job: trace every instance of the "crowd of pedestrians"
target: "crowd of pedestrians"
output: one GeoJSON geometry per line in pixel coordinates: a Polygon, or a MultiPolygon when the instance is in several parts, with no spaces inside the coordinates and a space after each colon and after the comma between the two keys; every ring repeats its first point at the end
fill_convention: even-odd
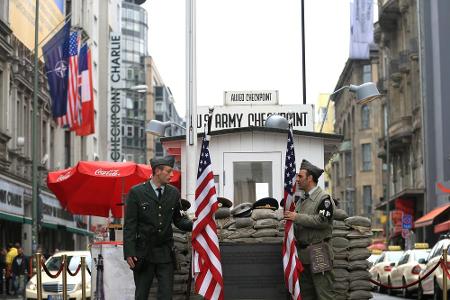
{"type": "Polygon", "coordinates": [[[0,295],[4,294],[11,295],[19,295],[23,294],[25,287],[26,282],[28,279],[28,258],[23,254],[23,250],[18,242],[14,244],[9,244],[7,248],[2,248],[0,254],[0,295]]]}

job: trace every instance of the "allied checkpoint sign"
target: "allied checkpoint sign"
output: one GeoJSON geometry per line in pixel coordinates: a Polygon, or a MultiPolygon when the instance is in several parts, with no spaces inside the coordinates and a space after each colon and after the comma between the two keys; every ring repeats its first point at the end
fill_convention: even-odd
{"type": "MultiPolygon", "coordinates": [[[[257,126],[261,127],[265,126],[265,122],[269,116],[275,113],[287,118],[289,114],[292,116],[293,122],[293,129],[301,131],[314,131],[314,108],[312,104],[306,105],[236,105],[214,106],[214,110],[211,130],[218,130],[257,126]]],[[[197,109],[197,130],[202,133],[208,117],[209,107],[207,106],[199,106],[197,109]]]]}

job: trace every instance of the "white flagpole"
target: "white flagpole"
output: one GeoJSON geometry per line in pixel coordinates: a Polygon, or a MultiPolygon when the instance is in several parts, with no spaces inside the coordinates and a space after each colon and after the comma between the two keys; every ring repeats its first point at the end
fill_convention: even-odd
{"type": "Polygon", "coordinates": [[[197,171],[197,157],[196,153],[197,147],[197,105],[196,66],[196,0],[186,0],[186,124],[186,139],[185,172],[184,176],[186,184],[185,190],[186,199],[191,203],[191,212],[195,212],[195,195],[197,171]]]}

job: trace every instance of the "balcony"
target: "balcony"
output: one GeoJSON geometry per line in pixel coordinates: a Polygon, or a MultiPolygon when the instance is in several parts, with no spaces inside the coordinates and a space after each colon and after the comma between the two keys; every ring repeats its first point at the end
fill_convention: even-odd
{"type": "Polygon", "coordinates": [[[413,133],[413,127],[412,116],[403,116],[391,123],[389,127],[390,145],[391,151],[397,151],[395,150],[401,151],[402,148],[410,146],[413,133]]]}
{"type": "Polygon", "coordinates": [[[397,20],[398,20],[400,16],[400,12],[398,0],[379,0],[379,19],[378,21],[383,31],[394,31],[397,26],[397,20]]]}
{"type": "Polygon", "coordinates": [[[409,51],[401,51],[399,55],[398,66],[399,71],[403,73],[408,73],[410,70],[409,51]]]}

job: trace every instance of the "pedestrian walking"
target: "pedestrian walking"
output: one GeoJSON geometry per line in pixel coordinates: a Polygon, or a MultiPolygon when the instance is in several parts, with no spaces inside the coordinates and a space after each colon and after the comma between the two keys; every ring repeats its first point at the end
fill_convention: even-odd
{"type": "Polygon", "coordinates": [[[334,299],[334,289],[333,285],[334,279],[332,268],[333,253],[332,248],[329,242],[332,236],[333,214],[335,207],[334,200],[317,185],[318,179],[324,171],[303,159],[296,180],[298,187],[305,192],[303,198],[297,201],[295,212],[286,211],[283,218],[294,222],[294,230],[296,238],[299,258],[305,268],[300,277],[300,289],[303,300],[330,300],[334,299]]]}
{"type": "Polygon", "coordinates": [[[192,231],[193,224],[191,220],[181,213],[180,194],[178,190],[169,183],[173,173],[174,157],[168,157],[150,160],[153,174],[151,179],[146,182],[133,187],[129,192],[126,203],[124,225],[124,257],[133,272],[135,287],[135,300],[147,300],[154,277],[156,277],[158,282],[157,300],[172,300],[173,280],[175,260],[172,224],[184,231],[192,231]]]}
{"type": "Polygon", "coordinates": [[[12,275],[13,289],[12,294],[15,295],[22,295],[24,291],[27,275],[28,260],[24,254],[23,253],[23,249],[19,247],[18,251],[18,255],[13,259],[11,275],[12,275]]]}
{"type": "Polygon", "coordinates": [[[12,263],[14,259],[17,255],[18,253],[18,248],[21,246],[17,242],[14,246],[11,242],[8,246],[8,248],[6,256],[6,271],[5,276],[6,294],[11,295],[12,295],[13,290],[12,269],[12,263]]]}

